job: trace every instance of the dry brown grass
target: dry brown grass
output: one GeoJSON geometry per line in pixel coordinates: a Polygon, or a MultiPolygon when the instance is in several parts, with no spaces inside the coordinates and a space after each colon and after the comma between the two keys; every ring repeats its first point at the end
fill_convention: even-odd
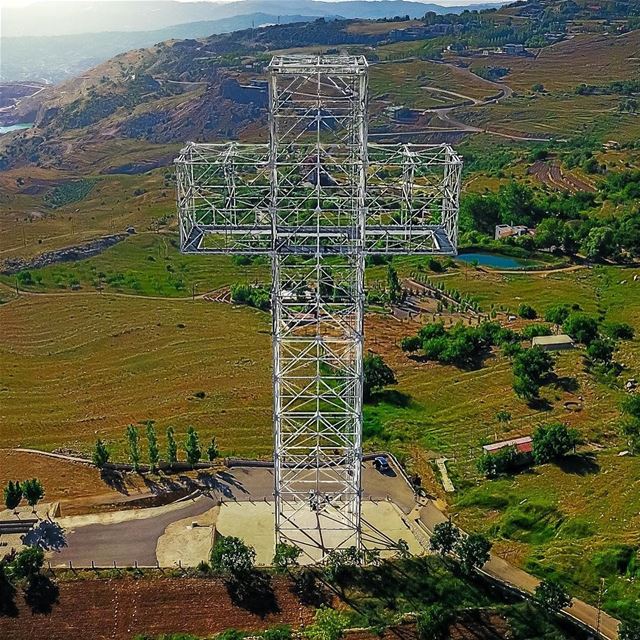
{"type": "Polygon", "coordinates": [[[116,454],[122,452],[125,425],[148,419],[156,419],[164,448],[164,427],[174,424],[181,440],[188,425],[196,426],[203,440],[215,433],[223,450],[261,456],[271,453],[270,345],[268,316],[245,308],[188,300],[171,301],[118,298],[93,294],[24,297],[0,307],[0,394],[3,418],[0,427],[0,446],[29,446],[47,449],[63,446],[87,451],[98,436],[112,442],[116,454]],[[206,393],[204,400],[192,397],[198,390],[206,393]]]}

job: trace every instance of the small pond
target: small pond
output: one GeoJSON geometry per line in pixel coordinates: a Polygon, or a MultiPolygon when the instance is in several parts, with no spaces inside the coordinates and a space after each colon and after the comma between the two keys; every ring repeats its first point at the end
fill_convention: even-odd
{"type": "Polygon", "coordinates": [[[457,256],[458,259],[468,263],[473,263],[482,266],[490,267],[498,269],[517,269],[532,265],[531,261],[498,254],[494,254],[485,252],[470,252],[468,253],[462,253],[457,256]]]}
{"type": "Polygon", "coordinates": [[[0,126],[0,135],[14,131],[18,130],[27,129],[31,127],[33,123],[19,123],[14,125],[4,126],[0,126]]]}

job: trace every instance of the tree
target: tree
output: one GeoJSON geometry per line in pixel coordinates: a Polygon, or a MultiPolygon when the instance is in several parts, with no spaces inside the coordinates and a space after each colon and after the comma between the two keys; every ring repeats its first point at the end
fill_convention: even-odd
{"type": "Polygon", "coordinates": [[[357,550],[355,546],[346,548],[334,549],[328,554],[326,563],[325,572],[328,579],[339,584],[345,581],[348,577],[352,575],[357,567],[362,564],[363,558],[362,553],[357,550]]]}
{"type": "Polygon", "coordinates": [[[417,615],[416,622],[416,629],[419,640],[440,640],[447,637],[449,628],[453,618],[453,612],[439,604],[432,604],[417,615]]]}
{"type": "Polygon", "coordinates": [[[513,357],[513,372],[516,377],[521,378],[528,378],[537,385],[542,385],[553,369],[553,360],[550,354],[537,346],[529,349],[524,349],[513,357]]]}
{"type": "Polygon", "coordinates": [[[640,640],[640,622],[622,622],[619,627],[618,634],[619,640],[640,640]]]}
{"type": "Polygon", "coordinates": [[[524,465],[530,456],[521,453],[514,447],[505,447],[494,453],[485,453],[478,459],[477,466],[478,470],[488,478],[493,478],[505,473],[511,472],[524,465]]]}
{"type": "Polygon", "coordinates": [[[599,226],[592,229],[583,243],[582,248],[587,257],[592,260],[599,260],[616,256],[619,250],[614,230],[609,226],[599,226]]]}
{"type": "Polygon", "coordinates": [[[537,316],[537,312],[532,306],[525,303],[521,303],[518,308],[518,314],[521,318],[528,319],[535,319],[537,316]]]}
{"type": "Polygon", "coordinates": [[[627,439],[628,445],[632,453],[637,453],[640,449],[640,395],[635,394],[627,398],[622,402],[621,406],[625,419],[622,423],[621,428],[621,432],[627,439]]]}
{"type": "Polygon", "coordinates": [[[97,439],[92,454],[92,460],[95,465],[100,469],[104,468],[105,464],[109,461],[110,453],[104,442],[100,439],[97,439]]]}
{"type": "Polygon", "coordinates": [[[496,414],[496,420],[503,426],[509,423],[512,419],[512,414],[509,412],[505,410],[499,410],[496,414]]]}
{"type": "Polygon", "coordinates": [[[452,522],[450,518],[448,521],[439,523],[435,525],[429,542],[431,550],[439,553],[444,556],[452,553],[461,536],[459,530],[452,522]]]}
{"type": "Polygon", "coordinates": [[[216,541],[211,552],[211,565],[213,569],[232,576],[237,579],[248,577],[253,571],[256,553],[254,548],[245,544],[240,538],[229,536],[220,536],[216,541]]]}
{"type": "Polygon", "coordinates": [[[550,425],[538,427],[534,433],[533,438],[533,456],[536,463],[541,464],[558,459],[566,455],[569,451],[574,450],[579,442],[579,436],[577,431],[573,429],[569,429],[565,424],[559,423],[555,423],[550,425]]]}
{"type": "Polygon", "coordinates": [[[571,308],[566,304],[562,303],[551,306],[547,309],[544,316],[545,321],[558,325],[562,325],[571,312],[571,308]]]}
{"type": "Polygon", "coordinates": [[[44,490],[43,486],[39,480],[35,478],[22,482],[22,490],[27,502],[35,513],[35,507],[40,500],[44,497],[44,490]]]}
{"type": "Polygon", "coordinates": [[[401,344],[401,349],[406,352],[412,353],[418,351],[420,348],[422,343],[421,339],[417,336],[407,336],[402,339],[401,344]]]}
{"type": "Polygon", "coordinates": [[[6,487],[4,487],[3,494],[6,508],[10,510],[15,510],[19,505],[23,496],[23,489],[18,481],[15,482],[9,481],[6,487]]]}
{"type": "Polygon", "coordinates": [[[138,430],[135,426],[130,424],[127,428],[126,433],[127,442],[128,442],[129,455],[134,472],[138,472],[140,463],[139,438],[138,430]]]}
{"type": "Polygon", "coordinates": [[[289,569],[290,567],[298,564],[298,559],[303,551],[295,545],[284,543],[276,544],[275,552],[272,563],[278,571],[283,572],[289,569]]]}
{"type": "Polygon", "coordinates": [[[481,534],[471,534],[459,540],[455,550],[460,562],[461,567],[464,573],[468,575],[476,568],[481,568],[488,560],[490,556],[491,542],[481,534]]]}
{"type": "Polygon", "coordinates": [[[571,313],[562,324],[564,332],[579,342],[588,345],[598,336],[598,324],[595,319],[583,313],[571,313]]]}
{"type": "Polygon", "coordinates": [[[175,433],[173,427],[169,426],[166,431],[167,443],[167,462],[171,465],[177,462],[177,444],[175,438],[175,433]]]}
{"type": "Polygon", "coordinates": [[[390,302],[395,303],[401,300],[402,296],[402,287],[399,281],[398,275],[396,270],[391,263],[387,268],[387,288],[390,302]]]}
{"type": "Polygon", "coordinates": [[[363,393],[365,400],[371,399],[372,394],[384,388],[385,386],[397,384],[397,380],[393,371],[384,361],[380,355],[376,354],[366,354],[363,360],[363,393]]]}
{"type": "Polygon", "coordinates": [[[17,554],[11,564],[10,568],[10,572],[14,579],[21,580],[21,579],[30,580],[39,573],[43,566],[44,562],[44,553],[43,549],[37,546],[26,547],[17,554]]]}
{"type": "Polygon", "coordinates": [[[571,598],[567,592],[558,583],[551,580],[543,580],[536,588],[534,594],[534,601],[549,613],[556,613],[571,604],[571,598]]]}
{"type": "Polygon", "coordinates": [[[218,458],[220,454],[215,436],[213,436],[210,441],[210,443],[207,449],[207,456],[209,461],[212,462],[218,458]]]}
{"type": "Polygon", "coordinates": [[[311,640],[340,640],[343,636],[349,621],[348,617],[345,613],[327,607],[323,605],[316,610],[314,623],[304,631],[304,635],[311,640]]]}
{"type": "Polygon", "coordinates": [[[148,455],[151,473],[154,473],[157,469],[160,457],[158,443],[154,423],[151,419],[146,422],[146,432],[148,447],[148,455]]]}
{"type": "Polygon", "coordinates": [[[198,463],[201,457],[201,450],[199,444],[199,439],[196,431],[191,425],[188,429],[184,447],[187,461],[192,467],[198,463]]]}
{"type": "Polygon", "coordinates": [[[533,381],[529,376],[515,376],[513,383],[513,389],[517,396],[528,402],[532,402],[539,397],[540,386],[533,381]]]}
{"type": "Polygon", "coordinates": [[[612,342],[607,339],[595,338],[589,345],[586,351],[588,356],[592,361],[606,364],[611,363],[614,351],[614,346],[612,342]]]}

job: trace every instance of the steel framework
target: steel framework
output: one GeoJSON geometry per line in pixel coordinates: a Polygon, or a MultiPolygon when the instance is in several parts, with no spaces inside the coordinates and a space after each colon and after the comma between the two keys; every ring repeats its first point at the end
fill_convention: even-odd
{"type": "Polygon", "coordinates": [[[361,56],[275,56],[269,66],[269,144],[187,144],[176,161],[181,250],[190,253],[220,253],[269,254],[272,260],[272,291],[274,382],[274,441],[276,540],[294,542],[312,555],[336,548],[361,545],[360,503],[361,499],[364,279],[364,256],[374,253],[397,254],[415,253],[455,255],[461,160],[448,145],[367,145],[367,61],[361,56]]]}

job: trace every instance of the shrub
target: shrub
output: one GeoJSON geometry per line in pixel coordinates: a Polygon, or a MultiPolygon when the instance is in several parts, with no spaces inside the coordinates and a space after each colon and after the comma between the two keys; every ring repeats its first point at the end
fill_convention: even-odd
{"type": "Polygon", "coordinates": [[[598,336],[598,324],[595,319],[583,313],[571,313],[565,320],[562,325],[564,331],[578,342],[588,345],[598,336]]]}
{"type": "Polygon", "coordinates": [[[535,324],[530,324],[523,328],[521,333],[523,338],[531,340],[535,337],[542,336],[548,336],[552,334],[551,328],[547,325],[537,323],[535,324]]]}
{"type": "Polygon", "coordinates": [[[220,536],[216,541],[211,552],[211,567],[215,570],[232,576],[236,578],[246,578],[253,570],[256,553],[254,548],[247,545],[239,538],[231,536],[220,536]]]}
{"type": "Polygon", "coordinates": [[[519,452],[515,447],[505,447],[494,453],[485,453],[478,459],[477,466],[479,472],[483,474],[488,478],[494,478],[502,474],[512,472],[525,465],[530,461],[530,456],[519,452]]]}
{"type": "Polygon", "coordinates": [[[536,429],[533,436],[533,456],[536,463],[542,464],[565,456],[569,451],[574,450],[579,442],[578,432],[561,423],[556,423],[546,426],[541,426],[536,429]]]}
{"type": "Polygon", "coordinates": [[[440,640],[447,637],[449,627],[453,619],[453,612],[449,609],[439,604],[433,604],[418,614],[416,621],[416,629],[419,640],[440,640]]]}
{"type": "Polygon", "coordinates": [[[316,611],[314,623],[304,631],[304,635],[311,640],[340,640],[343,636],[348,623],[348,618],[345,613],[331,609],[325,606],[322,606],[316,611]]]}
{"type": "Polygon", "coordinates": [[[604,328],[606,335],[615,340],[630,340],[634,338],[634,329],[629,324],[620,322],[622,323],[608,323],[604,328]]]}
{"type": "Polygon", "coordinates": [[[521,318],[528,319],[534,319],[537,317],[537,313],[535,309],[531,306],[525,303],[521,303],[518,309],[518,314],[521,318]]]}
{"type": "Polygon", "coordinates": [[[449,519],[448,521],[439,523],[435,525],[430,540],[430,549],[444,555],[451,553],[454,549],[460,538],[460,533],[457,527],[449,519]]]}

